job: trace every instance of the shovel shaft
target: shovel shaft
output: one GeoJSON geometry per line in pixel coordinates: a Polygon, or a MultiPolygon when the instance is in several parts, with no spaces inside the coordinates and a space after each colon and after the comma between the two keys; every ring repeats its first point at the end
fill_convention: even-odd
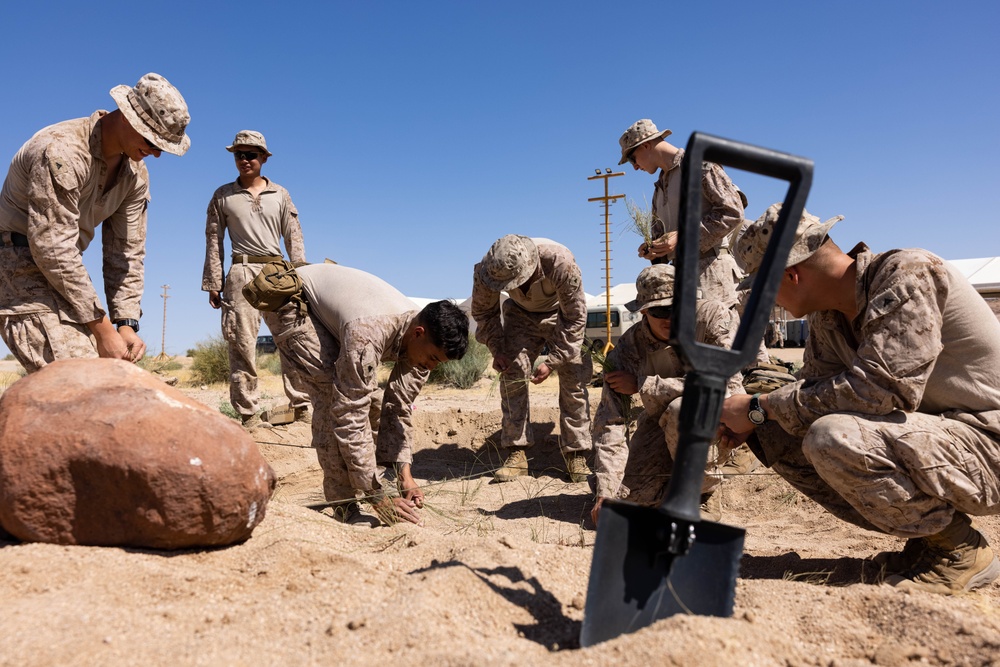
{"type": "Polygon", "coordinates": [[[705,468],[711,442],[715,439],[725,395],[727,378],[714,374],[691,371],[686,376],[680,412],[679,441],[685,445],[679,447],[674,462],[668,491],[660,509],[676,518],[692,522],[700,521],[700,500],[705,468]]]}

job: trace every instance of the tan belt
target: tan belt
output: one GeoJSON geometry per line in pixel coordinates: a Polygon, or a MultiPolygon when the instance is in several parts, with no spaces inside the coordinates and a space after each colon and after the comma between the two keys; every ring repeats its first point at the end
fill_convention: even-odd
{"type": "Polygon", "coordinates": [[[240,254],[232,254],[232,260],[234,264],[264,264],[272,262],[279,262],[283,260],[283,256],[259,256],[240,254]]]}

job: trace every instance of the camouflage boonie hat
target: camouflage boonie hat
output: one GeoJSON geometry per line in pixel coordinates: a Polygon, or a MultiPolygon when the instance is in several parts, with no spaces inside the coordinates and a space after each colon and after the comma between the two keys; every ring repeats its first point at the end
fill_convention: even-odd
{"type": "Polygon", "coordinates": [[[507,291],[523,285],[534,273],[538,265],[539,258],[537,248],[530,238],[518,235],[506,235],[495,242],[479,264],[477,274],[478,279],[489,288],[498,291],[507,291]]]}
{"type": "Polygon", "coordinates": [[[155,73],[149,73],[141,77],[134,88],[126,85],[115,86],[110,92],[118,107],[129,123],[138,133],[161,150],[180,156],[190,148],[190,139],[185,133],[190,117],[186,103],[178,90],[163,77],[155,73]]]}
{"type": "Polygon", "coordinates": [[[673,265],[665,264],[657,264],[645,268],[638,276],[636,282],[637,298],[625,304],[627,309],[631,312],[635,312],[651,307],[672,305],[674,293],[674,286],[675,270],[673,265]]]}
{"type": "MultiPolygon", "coordinates": [[[[749,275],[739,284],[738,289],[750,288],[754,276],[761,264],[779,214],[782,204],[774,203],[759,218],[744,229],[737,240],[735,250],[736,256],[749,275]]],[[[821,223],[818,217],[810,214],[804,209],[796,231],[795,239],[786,263],[786,268],[806,260],[819,249],[833,225],[844,218],[841,214],[821,223]]]]}
{"type": "Polygon", "coordinates": [[[671,130],[667,130],[659,131],[654,123],[649,119],[640,119],[628,128],[621,136],[619,140],[621,151],[621,158],[618,164],[621,165],[626,163],[630,155],[639,145],[658,138],[663,138],[672,134],[671,130]]]}
{"type": "Polygon", "coordinates": [[[251,130],[241,130],[236,135],[231,145],[226,147],[226,151],[233,152],[236,150],[235,146],[252,146],[261,149],[268,158],[272,155],[267,148],[265,138],[261,133],[251,130]]]}

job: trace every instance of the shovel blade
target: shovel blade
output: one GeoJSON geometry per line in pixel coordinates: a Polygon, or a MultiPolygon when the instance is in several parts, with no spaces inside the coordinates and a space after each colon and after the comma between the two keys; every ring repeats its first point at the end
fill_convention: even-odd
{"type": "MultiPolygon", "coordinates": [[[[743,548],[745,529],[703,521],[693,524],[696,537],[688,553],[681,555],[671,553],[667,538],[677,520],[657,509],[624,502],[607,501],[602,505],[593,556],[580,642],[585,647],[631,632],[678,613],[727,617],[732,615],[735,595],[735,584],[743,548]]],[[[682,528],[692,525],[681,521],[682,528]]]]}

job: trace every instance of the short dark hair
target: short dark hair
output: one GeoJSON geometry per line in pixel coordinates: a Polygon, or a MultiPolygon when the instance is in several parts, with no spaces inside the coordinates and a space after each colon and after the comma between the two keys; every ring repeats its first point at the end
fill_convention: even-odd
{"type": "Polygon", "coordinates": [[[469,336],[469,319],[466,313],[450,300],[441,300],[429,304],[422,309],[418,315],[418,322],[425,327],[434,345],[442,349],[450,360],[461,359],[465,354],[467,349],[469,336]]]}

